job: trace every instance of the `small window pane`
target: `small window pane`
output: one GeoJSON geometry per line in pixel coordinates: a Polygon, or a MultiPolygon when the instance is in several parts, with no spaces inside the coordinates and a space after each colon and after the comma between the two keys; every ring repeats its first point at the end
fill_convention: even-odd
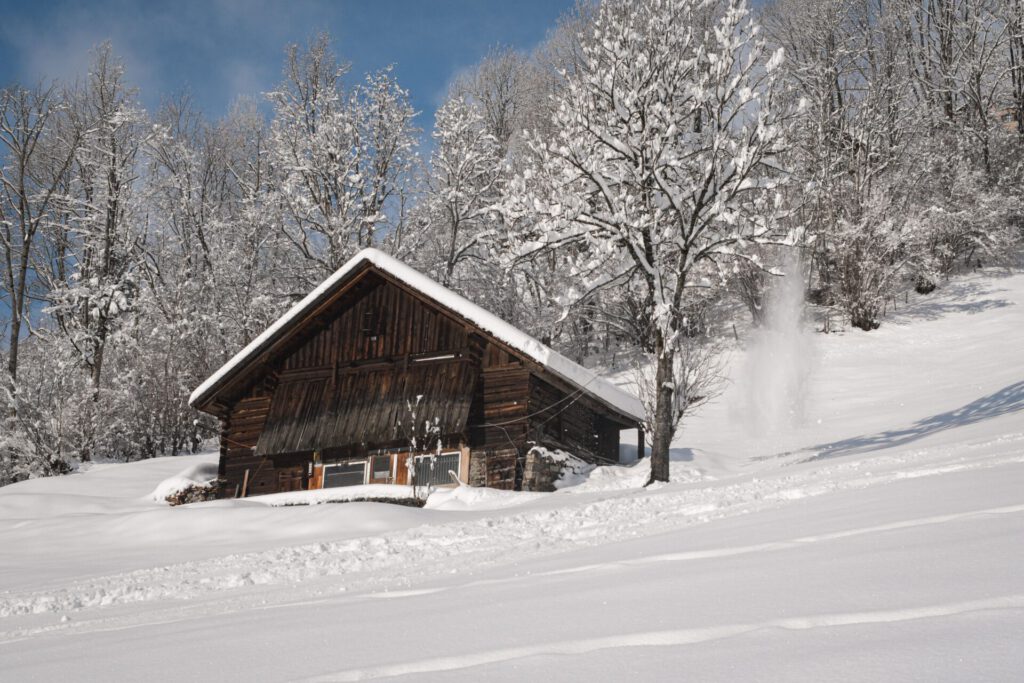
{"type": "Polygon", "coordinates": [[[366,467],[365,461],[352,462],[329,464],[324,466],[324,488],[360,485],[364,484],[366,467]]]}
{"type": "Polygon", "coordinates": [[[375,479],[381,479],[388,478],[391,473],[391,455],[385,455],[383,456],[375,456],[373,459],[373,473],[372,477],[375,479]]]}

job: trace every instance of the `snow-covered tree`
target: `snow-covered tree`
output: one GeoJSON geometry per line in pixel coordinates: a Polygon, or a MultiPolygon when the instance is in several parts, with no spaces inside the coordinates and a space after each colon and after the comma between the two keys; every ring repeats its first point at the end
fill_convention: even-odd
{"type": "Polygon", "coordinates": [[[424,231],[428,236],[426,248],[431,254],[427,259],[435,276],[446,286],[458,286],[457,270],[462,263],[474,258],[480,259],[480,238],[488,229],[500,191],[503,174],[503,161],[498,139],[489,132],[480,106],[459,97],[452,97],[438,110],[433,134],[434,148],[431,156],[427,193],[422,202],[422,216],[427,225],[424,231]]]}
{"type": "Polygon", "coordinates": [[[407,93],[396,84],[389,69],[367,76],[364,82],[346,91],[342,82],[348,68],[339,64],[331,49],[329,37],[323,34],[305,50],[293,45],[289,48],[284,81],[269,97],[275,107],[271,135],[271,162],[277,173],[278,196],[286,209],[285,234],[311,266],[306,279],[309,288],[342,265],[359,249],[377,244],[388,231],[398,230],[406,182],[416,162],[414,116],[407,93]]]}
{"type": "Polygon", "coordinates": [[[77,134],[58,135],[53,121],[61,115],[62,102],[55,87],[29,89],[13,86],[0,91],[0,331],[5,335],[0,372],[0,486],[35,474],[56,471],[33,445],[31,419],[21,407],[27,404],[23,389],[26,384],[19,376],[22,347],[30,330],[31,303],[47,296],[47,279],[39,271],[47,235],[58,222],[70,165],[80,143],[77,134]]]}
{"type": "Polygon", "coordinates": [[[776,188],[781,176],[774,162],[783,145],[783,114],[778,106],[776,82],[782,51],[769,55],[747,8],[742,3],[687,0],[608,1],[602,4],[582,48],[583,61],[558,98],[553,139],[531,139],[534,164],[514,179],[503,211],[516,228],[508,233],[516,263],[554,256],[572,283],[561,299],[568,306],[604,289],[637,280],[644,289],[643,309],[651,316],[655,371],[647,379],[655,410],[647,419],[653,436],[651,480],[667,481],[669,445],[682,416],[693,400],[691,367],[687,367],[686,305],[694,288],[714,287],[746,244],[774,237],[776,188]]]}
{"type": "Polygon", "coordinates": [[[297,276],[296,255],[278,228],[283,222],[280,206],[276,199],[275,174],[272,165],[267,124],[252,101],[236,104],[221,130],[227,150],[227,164],[233,187],[234,198],[218,221],[216,252],[221,254],[221,262],[232,266],[216,269],[219,320],[229,322],[230,333],[215,351],[219,356],[211,368],[260,333],[303,290],[297,276]]]}
{"type": "Polygon", "coordinates": [[[519,136],[528,125],[531,110],[542,108],[543,104],[536,96],[532,75],[534,67],[525,55],[510,48],[493,49],[473,70],[455,83],[452,99],[466,99],[476,106],[483,125],[483,130],[495,140],[502,155],[506,153],[514,136],[519,136]]]}
{"type": "Polygon", "coordinates": [[[24,333],[32,290],[43,282],[35,274],[38,242],[56,221],[69,166],[77,150],[78,140],[74,134],[63,140],[53,134],[52,119],[61,105],[53,87],[28,89],[16,86],[0,91],[0,248],[1,300],[9,316],[7,344],[7,362],[5,368],[12,389],[18,373],[19,344],[24,333]]]}
{"type": "Polygon", "coordinates": [[[1001,15],[1006,24],[1007,31],[1006,44],[1009,84],[1009,99],[1010,106],[1006,113],[1010,114],[1010,120],[1006,121],[1004,116],[1004,123],[1016,124],[1016,133],[1019,141],[1024,143],[1024,0],[1004,0],[1001,4],[1001,15]]]}
{"type": "Polygon", "coordinates": [[[1007,253],[1013,212],[1000,185],[1007,166],[994,163],[995,149],[1005,147],[1007,135],[997,117],[1008,84],[1003,32],[993,3],[980,0],[878,3],[855,0],[778,0],[767,7],[763,18],[771,39],[786,49],[785,77],[807,105],[792,125],[787,165],[799,181],[792,184],[785,198],[794,222],[807,227],[815,282],[812,287],[822,302],[837,305],[856,327],[869,330],[879,326],[887,298],[910,284],[924,293],[934,288],[959,259],[984,254],[989,261],[1007,253]],[[992,208],[977,212],[979,202],[992,208]]]}
{"type": "Polygon", "coordinates": [[[124,65],[113,55],[110,45],[106,43],[97,50],[85,85],[68,95],[70,114],[82,131],[82,142],[74,158],[68,206],[69,216],[65,235],[56,237],[69,245],[60,265],[66,275],[53,289],[51,310],[55,315],[65,340],[72,345],[89,374],[94,391],[100,390],[108,344],[131,309],[138,290],[136,266],[142,241],[139,198],[136,191],[139,171],[139,153],[148,130],[144,113],[136,104],[134,91],[124,83],[124,65]]]}

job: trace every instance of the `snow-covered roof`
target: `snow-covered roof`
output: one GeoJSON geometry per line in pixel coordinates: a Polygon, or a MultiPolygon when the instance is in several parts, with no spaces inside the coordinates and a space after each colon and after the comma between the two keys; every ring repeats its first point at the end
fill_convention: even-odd
{"type": "Polygon", "coordinates": [[[209,395],[215,387],[235,374],[276,340],[281,332],[313,308],[363,264],[370,264],[473,324],[528,358],[542,365],[553,374],[575,385],[600,402],[637,421],[642,421],[643,405],[637,398],[587,369],[553,350],[536,339],[400,261],[376,249],[368,248],[361,251],[277,320],[200,385],[190,396],[189,404],[193,406],[209,395]]]}

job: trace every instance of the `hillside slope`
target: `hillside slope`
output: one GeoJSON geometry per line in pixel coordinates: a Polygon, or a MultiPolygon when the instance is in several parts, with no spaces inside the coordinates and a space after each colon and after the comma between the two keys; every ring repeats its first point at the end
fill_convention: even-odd
{"type": "Polygon", "coordinates": [[[213,455],[97,467],[71,477],[26,482],[0,490],[0,669],[9,680],[219,679],[234,680],[357,680],[398,675],[434,680],[615,679],[630,677],[714,680],[844,679],[1015,680],[1024,667],[1019,637],[1024,628],[1024,374],[1024,274],[992,272],[957,279],[935,294],[906,304],[876,332],[816,336],[800,421],[757,436],[744,428],[742,352],[730,359],[735,381],[718,400],[687,423],[674,450],[673,484],[642,489],[645,465],[599,469],[584,484],[549,495],[464,490],[435,494],[425,510],[367,503],[274,508],[249,500],[166,508],[148,496],[160,481],[213,455]]]}

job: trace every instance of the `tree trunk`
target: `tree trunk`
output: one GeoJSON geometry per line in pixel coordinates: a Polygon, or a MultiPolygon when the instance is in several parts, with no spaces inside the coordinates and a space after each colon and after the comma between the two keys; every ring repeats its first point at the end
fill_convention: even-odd
{"type": "Polygon", "coordinates": [[[95,403],[99,400],[100,386],[101,382],[107,332],[106,324],[101,320],[102,326],[94,343],[92,363],[90,370],[90,375],[93,394],[92,399],[95,403]]]}
{"type": "Polygon", "coordinates": [[[12,389],[16,385],[19,359],[19,341],[21,325],[21,317],[12,305],[11,314],[11,322],[8,351],[8,355],[7,372],[10,378],[12,389]]]}
{"type": "Polygon", "coordinates": [[[655,414],[652,426],[651,473],[648,485],[654,482],[669,482],[670,445],[673,434],[672,407],[674,390],[673,377],[673,356],[663,348],[664,344],[660,338],[656,342],[657,369],[656,374],[656,403],[655,414]]]}

